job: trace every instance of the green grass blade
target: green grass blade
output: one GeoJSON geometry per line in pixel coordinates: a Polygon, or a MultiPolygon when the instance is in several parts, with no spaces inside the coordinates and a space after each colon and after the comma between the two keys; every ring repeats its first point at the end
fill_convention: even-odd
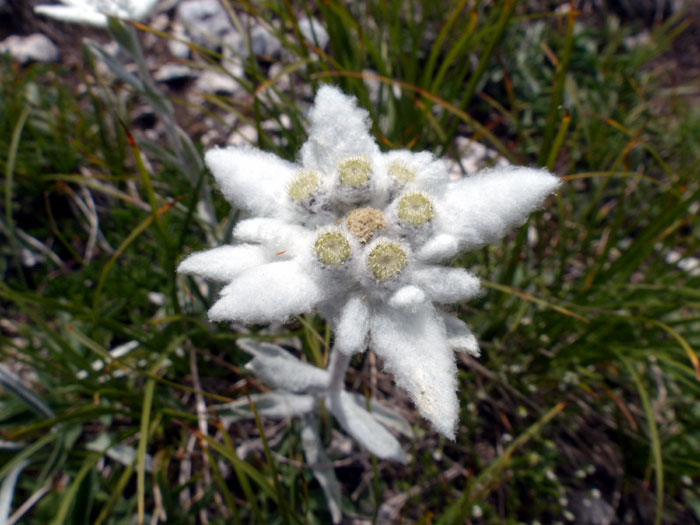
{"type": "Polygon", "coordinates": [[[66,523],[66,519],[74,501],[74,499],[83,480],[95,466],[97,462],[101,459],[101,455],[97,454],[91,454],[85,461],[83,465],[68,489],[63,496],[57,513],[51,525],[62,525],[66,523]]]}
{"type": "Polygon", "coordinates": [[[645,387],[639,375],[630,361],[622,355],[618,353],[618,357],[623,363],[627,369],[637,389],[647,421],[649,434],[651,445],[651,453],[653,458],[656,480],[656,506],[655,525],[661,525],[663,519],[664,499],[664,477],[661,444],[653,410],[645,387]]]}
{"type": "Polygon", "coordinates": [[[15,166],[20,139],[26,122],[31,110],[30,106],[26,103],[14,127],[10,144],[5,172],[5,183],[4,187],[5,207],[5,216],[11,244],[12,244],[16,263],[21,278],[24,282],[24,275],[17,251],[18,245],[15,233],[15,227],[13,219],[13,208],[12,204],[13,198],[13,186],[15,171],[15,166]]]}
{"type": "Polygon", "coordinates": [[[555,134],[557,115],[562,99],[567,75],[571,61],[572,51],[574,38],[575,16],[575,12],[572,8],[567,15],[567,20],[566,31],[562,56],[557,65],[555,74],[554,81],[541,149],[538,159],[538,164],[544,165],[550,157],[553,147],[553,141],[555,134]]]}
{"type": "Polygon", "coordinates": [[[493,34],[491,38],[488,42],[486,48],[481,55],[477,67],[470,77],[468,84],[465,88],[464,93],[460,101],[460,107],[466,108],[470,103],[477,85],[481,79],[489,64],[493,53],[501,40],[513,14],[518,2],[517,0],[504,0],[503,4],[501,8],[501,13],[493,29],[493,34]]]}
{"type": "Polygon", "coordinates": [[[288,503],[283,492],[279,482],[279,475],[276,463],[273,458],[265,435],[264,428],[258,414],[254,403],[249,398],[249,404],[261,439],[266,460],[272,471],[273,486],[277,495],[277,500],[282,520],[285,525],[290,525],[292,522],[292,516],[288,507],[288,503]]]}
{"type": "Polygon", "coordinates": [[[140,430],[140,435],[136,459],[137,484],[138,518],[139,525],[144,522],[145,506],[145,463],[150,423],[150,418],[156,381],[151,379],[145,383],[140,430]]]}
{"type": "Polygon", "coordinates": [[[492,461],[487,468],[478,475],[462,494],[458,501],[449,506],[441,518],[437,521],[437,525],[448,525],[465,523],[469,512],[471,512],[471,502],[484,498],[492,490],[491,486],[496,482],[499,474],[504,470],[513,454],[539,432],[566,407],[565,403],[558,403],[512,442],[499,457],[492,461]]]}

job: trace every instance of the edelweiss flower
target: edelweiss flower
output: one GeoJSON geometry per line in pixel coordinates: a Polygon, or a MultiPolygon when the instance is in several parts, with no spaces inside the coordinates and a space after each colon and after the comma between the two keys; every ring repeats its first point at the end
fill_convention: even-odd
{"type": "Polygon", "coordinates": [[[159,0],[60,0],[63,5],[39,5],[33,8],[37,14],[42,14],[52,18],[72,23],[77,23],[91,25],[98,27],[107,27],[108,16],[140,21],[144,20],[155,7],[159,0]]]}
{"type": "Polygon", "coordinates": [[[370,347],[379,356],[400,387],[407,391],[423,416],[441,433],[453,439],[458,416],[456,370],[453,349],[478,355],[478,344],[467,326],[456,317],[435,307],[470,299],[479,293],[479,279],[465,270],[438,265],[460,253],[493,242],[526,219],[558,185],[560,180],[543,170],[520,168],[489,170],[455,181],[450,180],[444,163],[425,152],[394,151],[382,154],[370,134],[368,113],[357,107],[354,99],[329,86],[320,87],[310,114],[311,131],[296,165],[259,150],[237,147],[209,150],[205,159],[227,200],[255,216],[239,223],[233,233],[239,243],[194,254],[182,261],[178,271],[228,283],[209,312],[210,320],[255,323],[283,320],[300,313],[317,311],[330,322],[335,334],[334,350],[348,356],[370,347]]]}

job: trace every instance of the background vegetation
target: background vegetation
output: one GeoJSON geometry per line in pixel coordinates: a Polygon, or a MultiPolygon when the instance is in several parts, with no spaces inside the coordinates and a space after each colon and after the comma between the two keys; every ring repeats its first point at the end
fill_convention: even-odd
{"type": "MultiPolygon", "coordinates": [[[[0,521],[12,512],[23,523],[259,523],[328,522],[325,501],[304,460],[296,422],[230,423],[220,404],[264,388],[241,368],[247,359],[234,342],[242,335],[279,340],[297,336],[303,355],[320,365],[332,338],[320,318],[304,317],[285,327],[237,329],[207,324],[205,313],[215,293],[174,274],[182,255],[228,239],[239,214],[220,198],[201,162],[203,130],[191,123],[208,115],[230,134],[253,127],[257,146],[292,159],[306,136],[304,111],[316,86],[329,81],[354,94],[371,113],[377,138],[384,148],[428,149],[459,161],[457,136],[478,140],[516,164],[548,166],[566,181],[560,194],[527,224],[503,242],[455,261],[483,278],[487,294],[458,310],[480,339],[484,354],[479,362],[460,356],[461,423],[456,442],[443,441],[427,427],[370,354],[356,358],[351,388],[404,407],[417,436],[404,444],[413,460],[405,467],[379,461],[349,446],[326,419],[325,433],[344,493],[347,518],[424,523],[554,523],[691,523],[700,519],[700,368],[695,350],[700,344],[699,186],[700,86],[679,60],[698,21],[682,13],[643,31],[639,22],[516,1],[366,1],[225,3],[234,22],[249,13],[285,46],[283,59],[239,58],[244,74],[231,74],[247,94],[240,97],[207,95],[197,108],[152,81],[134,36],[172,38],[143,26],[111,25],[130,69],[98,68],[99,49],[85,45],[80,67],[18,66],[5,58],[0,65],[0,168],[3,180],[0,304],[0,521]],[[141,133],[132,116],[137,104],[148,104],[167,133],[141,133]],[[299,19],[316,16],[331,37],[325,50],[300,33],[299,19]],[[212,228],[195,209],[210,202],[219,220],[212,228]],[[184,133],[175,131],[182,114],[184,133]]],[[[194,46],[191,67],[225,72],[216,53],[194,46]]]]}

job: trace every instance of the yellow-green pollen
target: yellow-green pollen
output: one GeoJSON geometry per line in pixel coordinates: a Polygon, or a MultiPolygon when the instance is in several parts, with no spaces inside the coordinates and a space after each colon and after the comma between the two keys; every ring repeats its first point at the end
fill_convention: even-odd
{"type": "Polygon", "coordinates": [[[434,218],[434,212],[433,205],[430,199],[420,192],[403,194],[398,203],[398,215],[401,220],[409,223],[414,226],[418,226],[427,222],[434,218]]]}
{"type": "Polygon", "coordinates": [[[406,183],[414,181],[416,176],[415,172],[408,167],[404,162],[398,161],[391,161],[388,167],[388,173],[398,181],[402,183],[406,183]]]}
{"type": "Polygon", "coordinates": [[[314,250],[319,261],[325,265],[339,266],[348,258],[351,252],[351,247],[349,242],[345,235],[338,230],[327,230],[318,235],[314,244],[314,250]]]}
{"type": "Polygon", "coordinates": [[[370,161],[363,157],[353,157],[343,160],[338,166],[338,172],[341,186],[357,188],[366,185],[372,172],[372,167],[370,161]]]}
{"type": "Polygon", "coordinates": [[[320,177],[314,172],[309,170],[305,170],[298,173],[287,186],[287,192],[291,199],[297,202],[302,202],[308,200],[318,187],[320,182],[320,177]]]}
{"type": "Polygon", "coordinates": [[[367,261],[367,266],[377,280],[381,281],[386,280],[400,273],[405,267],[407,263],[407,257],[406,252],[396,243],[387,241],[378,243],[370,252],[367,261]]]}
{"type": "Polygon", "coordinates": [[[381,212],[370,207],[364,207],[362,208],[357,208],[348,213],[345,219],[346,226],[348,230],[360,243],[364,244],[371,239],[377,230],[387,225],[381,212]]]}

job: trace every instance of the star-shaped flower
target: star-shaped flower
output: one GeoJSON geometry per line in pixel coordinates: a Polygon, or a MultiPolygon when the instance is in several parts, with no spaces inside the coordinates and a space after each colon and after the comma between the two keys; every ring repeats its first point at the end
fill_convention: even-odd
{"type": "Polygon", "coordinates": [[[259,323],[283,320],[297,314],[317,311],[332,324],[335,351],[348,355],[370,348],[379,356],[400,387],[407,391],[423,416],[440,432],[453,439],[458,417],[456,369],[453,350],[479,354],[478,345],[468,326],[456,317],[435,307],[470,299],[479,293],[479,279],[466,270],[438,265],[460,253],[493,242],[524,221],[560,183],[547,171],[527,168],[489,170],[459,180],[451,181],[444,163],[426,152],[393,151],[382,154],[370,134],[368,113],[356,106],[356,100],[329,86],[320,87],[310,114],[311,130],[296,164],[255,149],[236,147],[208,150],[205,160],[228,201],[254,215],[235,226],[234,238],[239,244],[223,246],[189,256],[181,264],[178,271],[228,283],[209,312],[211,320],[259,323]]]}
{"type": "Polygon", "coordinates": [[[143,21],[156,6],[158,0],[60,0],[62,5],[39,5],[33,8],[36,13],[67,22],[83,24],[99,27],[107,27],[108,16],[112,16],[137,21],[143,21]]]}

